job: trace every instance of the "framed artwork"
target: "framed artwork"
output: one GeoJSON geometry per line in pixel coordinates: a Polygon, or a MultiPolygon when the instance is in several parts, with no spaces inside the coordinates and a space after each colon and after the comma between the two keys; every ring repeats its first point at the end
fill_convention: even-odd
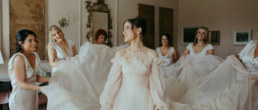
{"type": "Polygon", "coordinates": [[[39,55],[41,60],[44,60],[46,55],[46,48],[45,50],[46,44],[46,39],[48,38],[46,32],[47,34],[46,21],[46,0],[10,0],[9,4],[10,6],[10,56],[12,56],[15,52],[15,44],[16,40],[15,38],[16,32],[22,29],[27,29],[31,30],[36,33],[37,37],[37,40],[41,42],[38,43],[38,47],[37,51],[39,55]]]}
{"type": "Polygon", "coordinates": [[[182,30],[182,44],[184,44],[193,43],[194,41],[194,39],[196,35],[197,30],[199,27],[200,26],[197,26],[193,27],[184,27],[182,30]]]}
{"type": "Polygon", "coordinates": [[[208,40],[210,44],[215,45],[219,45],[220,43],[220,31],[210,31],[208,40]]]}
{"type": "Polygon", "coordinates": [[[251,39],[251,30],[236,30],[234,31],[233,32],[233,45],[244,45],[248,43],[251,39]]]}

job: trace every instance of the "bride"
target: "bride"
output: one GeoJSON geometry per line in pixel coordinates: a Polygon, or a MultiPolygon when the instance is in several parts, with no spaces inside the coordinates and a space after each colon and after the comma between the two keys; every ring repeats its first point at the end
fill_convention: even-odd
{"type": "Polygon", "coordinates": [[[113,64],[105,87],[100,97],[101,110],[169,110],[164,102],[164,78],[163,74],[160,70],[159,63],[160,62],[156,53],[154,50],[149,49],[143,45],[141,40],[146,31],[146,20],[140,17],[135,18],[126,20],[124,24],[124,29],[123,33],[125,42],[130,42],[131,45],[126,48],[117,51],[116,56],[111,60],[113,64]]]}
{"type": "Polygon", "coordinates": [[[196,34],[195,38],[194,43],[191,43],[187,46],[185,51],[182,56],[176,63],[166,67],[167,69],[168,67],[170,71],[164,70],[162,71],[166,71],[168,77],[166,77],[166,99],[169,100],[175,100],[177,101],[182,99],[182,98],[189,89],[193,87],[193,84],[202,82],[199,80],[201,79],[207,75],[215,68],[221,63],[222,59],[214,55],[214,50],[212,45],[207,43],[207,39],[209,31],[208,28],[202,26],[198,28],[196,34]]]}

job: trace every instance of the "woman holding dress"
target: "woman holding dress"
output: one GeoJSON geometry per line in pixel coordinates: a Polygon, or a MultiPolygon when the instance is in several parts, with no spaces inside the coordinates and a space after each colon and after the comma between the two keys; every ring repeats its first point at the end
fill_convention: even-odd
{"type": "Polygon", "coordinates": [[[24,29],[17,32],[15,38],[16,36],[16,52],[11,58],[9,61],[8,66],[8,71],[12,86],[12,92],[9,99],[9,106],[11,110],[37,110],[38,108],[38,100],[37,91],[41,89],[42,88],[34,83],[39,82],[48,82],[48,78],[42,77],[38,75],[39,71],[40,58],[36,52],[38,42],[36,38],[36,34],[33,32],[29,30],[24,29]]]}
{"type": "Polygon", "coordinates": [[[48,53],[50,65],[53,67],[56,67],[58,61],[63,60],[65,60],[67,58],[72,57],[78,54],[77,53],[76,47],[74,42],[70,40],[67,40],[65,39],[63,31],[58,26],[54,25],[51,25],[49,31],[50,31],[49,36],[50,38],[48,46],[48,53]]]}
{"type": "Polygon", "coordinates": [[[112,60],[113,65],[111,68],[109,76],[107,80],[106,85],[100,97],[101,110],[169,110],[164,102],[164,78],[163,74],[160,70],[159,66],[160,60],[159,60],[156,52],[142,45],[142,39],[146,31],[146,21],[140,17],[135,18],[126,20],[124,24],[124,29],[123,33],[125,42],[130,42],[131,45],[125,48],[118,51],[115,56],[112,60]]]}
{"type": "Polygon", "coordinates": [[[157,48],[156,50],[160,59],[162,60],[162,63],[160,65],[162,70],[163,70],[165,78],[166,77],[170,75],[170,71],[171,71],[170,67],[173,63],[177,62],[178,58],[178,54],[175,48],[170,46],[170,42],[169,42],[171,38],[169,34],[165,33],[164,32],[161,36],[161,42],[162,46],[157,48]]]}
{"type": "Polygon", "coordinates": [[[233,55],[229,56],[219,65],[206,76],[207,77],[202,78],[202,82],[198,84],[199,83],[194,84],[190,90],[186,94],[181,101],[173,102],[172,103],[173,108],[177,110],[177,109],[198,110],[255,110],[258,106],[257,100],[258,92],[257,94],[258,87],[255,81],[258,75],[258,64],[257,57],[258,52],[257,41],[250,41],[239,54],[235,56],[233,55]]]}
{"type": "Polygon", "coordinates": [[[194,42],[195,43],[190,43],[186,48],[186,49],[177,63],[172,65],[171,68],[170,73],[166,79],[166,98],[168,98],[168,100],[181,100],[189,89],[193,87],[193,85],[198,85],[194,83],[199,83],[203,82],[199,79],[201,79],[207,75],[215,68],[221,63],[222,59],[218,57],[213,55],[214,54],[214,50],[212,45],[207,43],[207,39],[209,31],[208,28],[204,27],[200,27],[197,29],[196,36],[194,42]],[[170,77],[170,76],[174,76],[175,77],[170,77]]]}
{"type": "Polygon", "coordinates": [[[191,86],[192,84],[199,79],[205,76],[219,64],[222,62],[213,56],[214,52],[213,46],[210,44],[208,44],[207,40],[209,32],[208,28],[204,27],[199,27],[201,28],[198,28],[194,42],[195,43],[190,43],[186,48],[182,56],[187,59],[186,60],[184,63],[183,69],[179,76],[179,80],[183,83],[184,83],[186,88],[192,87],[191,86]]]}

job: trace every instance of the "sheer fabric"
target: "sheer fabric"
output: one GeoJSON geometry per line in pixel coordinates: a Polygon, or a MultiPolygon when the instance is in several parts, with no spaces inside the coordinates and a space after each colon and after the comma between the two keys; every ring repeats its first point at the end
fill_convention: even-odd
{"type": "Polygon", "coordinates": [[[60,61],[56,68],[53,75],[50,79],[48,86],[42,88],[43,93],[47,94],[48,100],[47,109],[50,110],[100,110],[99,97],[103,89],[110,70],[112,64],[109,60],[114,57],[116,51],[123,47],[114,48],[110,48],[104,45],[97,45],[86,42],[80,47],[80,52],[77,56],[68,58],[65,60],[60,61]]]}
{"type": "Polygon", "coordinates": [[[213,47],[211,44],[207,44],[200,53],[195,53],[193,49],[193,43],[190,43],[187,47],[190,51],[190,55],[187,56],[184,61],[182,70],[179,75],[178,78],[179,81],[184,84],[185,89],[187,89],[191,87],[196,81],[207,75],[215,68],[221,63],[222,59],[217,56],[211,55],[206,55],[207,51],[213,49],[213,47]]]}
{"type": "Polygon", "coordinates": [[[258,76],[258,71],[252,71],[255,67],[255,66],[247,68],[246,62],[256,62],[254,57],[251,61],[249,56],[253,56],[255,50],[256,44],[252,40],[239,54],[243,62],[242,64],[234,55],[230,56],[224,61],[211,71],[210,71],[208,75],[202,78],[195,82],[192,86],[188,88],[185,95],[183,95],[181,99],[175,100],[170,103],[171,109],[178,110],[236,110],[255,110],[257,107],[257,83],[254,81],[247,78],[251,76],[258,76]]]}

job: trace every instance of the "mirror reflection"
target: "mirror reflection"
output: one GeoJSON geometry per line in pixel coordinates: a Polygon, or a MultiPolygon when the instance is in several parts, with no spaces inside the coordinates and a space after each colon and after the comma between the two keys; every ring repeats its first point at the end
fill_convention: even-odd
{"type": "Polygon", "coordinates": [[[109,46],[112,46],[111,39],[111,34],[110,30],[112,29],[110,13],[110,11],[107,6],[104,2],[104,0],[97,0],[97,2],[92,4],[91,5],[91,1],[87,1],[86,9],[87,9],[89,13],[87,27],[91,29],[88,33],[86,37],[87,37],[88,41],[89,41],[96,44],[105,44],[109,46]]]}
{"type": "Polygon", "coordinates": [[[95,38],[94,41],[95,39],[95,44],[106,44],[107,43],[106,40],[107,36],[107,32],[103,29],[98,29],[95,34],[95,38]]]}

